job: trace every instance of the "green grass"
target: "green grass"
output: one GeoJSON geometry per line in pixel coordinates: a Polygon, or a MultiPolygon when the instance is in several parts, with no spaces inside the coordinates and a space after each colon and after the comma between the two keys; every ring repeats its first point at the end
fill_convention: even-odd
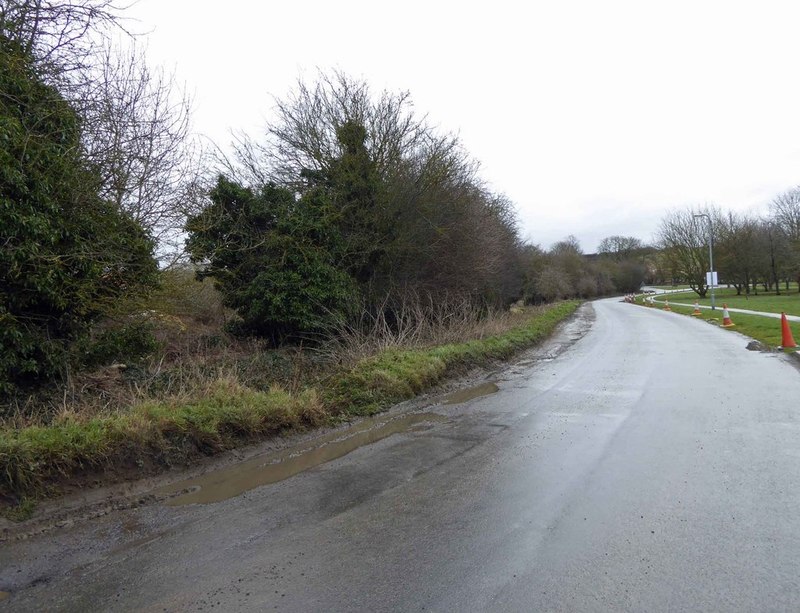
{"type": "MultiPolygon", "coordinates": [[[[735,326],[731,329],[761,342],[770,347],[775,348],[781,346],[781,320],[769,317],[736,313],[730,313],[731,319],[735,326]]],[[[714,311],[707,309],[701,309],[702,315],[695,318],[722,324],[722,310],[720,306],[714,311]]],[[[670,303],[671,310],[675,313],[691,316],[694,307],[684,307],[670,303]]],[[[790,327],[796,341],[800,340],[800,324],[790,321],[790,327]]],[[[664,305],[658,305],[654,308],[662,308],[664,305]]]]}
{"type": "Polygon", "coordinates": [[[678,284],[680,285],[661,285],[651,286],[658,289],[666,290],[670,290],[689,289],[689,285],[682,285],[678,284]]]}
{"type": "Polygon", "coordinates": [[[147,402],[116,414],[88,419],[67,413],[49,425],[0,430],[0,502],[13,507],[5,516],[24,516],[30,512],[33,497],[45,494],[49,484],[87,472],[92,474],[105,469],[167,464],[201,454],[211,454],[270,434],[317,425],[338,416],[371,414],[418,394],[463,368],[484,365],[494,360],[503,359],[546,338],[559,323],[574,312],[580,302],[571,300],[540,309],[521,326],[503,334],[468,342],[407,351],[392,350],[364,360],[315,388],[294,395],[276,387],[266,392],[253,390],[233,380],[220,379],[191,397],[180,397],[164,402],[147,402]]]}
{"type": "Polygon", "coordinates": [[[227,380],[218,380],[201,392],[196,399],[178,399],[165,403],[146,403],[134,407],[128,412],[86,420],[69,414],[46,426],[31,426],[15,430],[7,429],[0,432],[0,495],[17,497],[25,493],[40,493],[44,483],[57,477],[114,465],[137,465],[154,457],[185,456],[189,450],[211,453],[232,447],[237,441],[319,422],[323,410],[313,389],[294,396],[276,388],[266,392],[256,391],[227,380]]]}
{"type": "Polygon", "coordinates": [[[37,502],[35,498],[27,497],[22,497],[16,505],[10,506],[0,507],[0,516],[4,517],[12,521],[19,522],[29,519],[33,514],[37,506],[37,502]]]}
{"type": "Polygon", "coordinates": [[[525,325],[498,336],[462,343],[445,345],[423,350],[388,351],[378,356],[364,360],[350,371],[337,377],[326,393],[327,404],[336,411],[354,415],[368,415],[376,412],[387,406],[409,398],[434,385],[453,372],[461,368],[484,364],[492,360],[505,359],[522,349],[533,345],[547,337],[558,323],[574,312],[580,302],[570,301],[551,306],[525,325]]]}
{"type": "MultiPolygon", "coordinates": [[[[782,288],[780,295],[761,293],[747,297],[743,295],[738,297],[734,288],[719,288],[715,290],[715,300],[718,307],[725,303],[732,308],[737,308],[774,313],[785,312],[789,315],[800,315],[800,293],[798,293],[797,284],[790,284],[790,292],[786,293],[782,288]]],[[[710,305],[710,292],[704,298],[700,298],[695,292],[681,293],[656,298],[661,300],[665,297],[671,301],[691,303],[692,304],[696,301],[701,305],[710,305]]]]}

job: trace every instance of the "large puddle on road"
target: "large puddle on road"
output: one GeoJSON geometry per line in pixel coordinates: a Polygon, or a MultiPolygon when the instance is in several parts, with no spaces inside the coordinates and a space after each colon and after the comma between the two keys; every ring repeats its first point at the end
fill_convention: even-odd
{"type": "Polygon", "coordinates": [[[363,446],[371,444],[397,433],[408,431],[415,426],[428,422],[445,422],[448,418],[434,413],[419,413],[390,418],[380,416],[367,419],[348,429],[334,432],[297,446],[269,454],[261,455],[231,466],[195,478],[184,480],[156,490],[155,494],[168,496],[183,492],[167,500],[166,505],[173,506],[192,504],[203,504],[223,501],[260,486],[278,482],[304,471],[343,456],[363,446]]]}
{"type": "Polygon", "coordinates": [[[480,397],[498,392],[499,388],[495,382],[488,382],[477,386],[457,391],[447,395],[443,399],[442,404],[451,405],[464,403],[470,400],[480,397]]]}

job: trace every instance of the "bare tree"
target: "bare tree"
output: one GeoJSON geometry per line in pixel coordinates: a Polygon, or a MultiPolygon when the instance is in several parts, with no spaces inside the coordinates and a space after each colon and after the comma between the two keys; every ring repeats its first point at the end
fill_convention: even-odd
{"type": "MultiPolygon", "coordinates": [[[[701,223],[694,217],[694,210],[689,209],[671,211],[662,220],[658,235],[664,255],[670,268],[695,291],[701,296],[705,296],[708,288],[705,281],[705,273],[709,268],[707,224],[701,223]]],[[[713,218],[719,218],[720,214],[716,210],[706,206],[701,212],[709,214],[713,218]]]]}
{"type": "Polygon", "coordinates": [[[536,286],[537,294],[543,299],[548,302],[568,297],[575,294],[576,288],[570,284],[567,273],[557,265],[551,264],[547,264],[539,274],[536,280],[536,286]]]}
{"type": "Polygon", "coordinates": [[[788,238],[793,241],[800,241],[800,187],[794,187],[775,197],[770,204],[770,208],[773,218],[783,232],[787,234],[788,238]]]}
{"type": "Polygon", "coordinates": [[[756,261],[758,274],[756,279],[763,287],[765,291],[775,290],[776,294],[780,294],[780,282],[789,278],[792,269],[791,262],[791,245],[786,233],[773,219],[761,219],[759,223],[756,237],[758,257],[756,261]]]}
{"type": "Polygon", "coordinates": [[[787,274],[792,276],[800,283],[800,187],[795,187],[776,197],[770,204],[772,218],[780,232],[785,236],[787,244],[787,269],[787,274]]]}
{"type": "Polygon", "coordinates": [[[148,67],[145,55],[123,24],[123,8],[108,0],[3,0],[0,4],[0,33],[17,42],[34,63],[40,77],[57,88],[81,117],[82,144],[89,161],[100,176],[102,184],[101,195],[137,222],[157,241],[159,253],[162,257],[180,250],[184,203],[188,200],[190,186],[197,172],[198,148],[190,133],[190,101],[184,89],[178,85],[173,75],[148,67]],[[110,41],[113,33],[126,35],[126,44],[112,45],[110,41]]]}
{"type": "Polygon", "coordinates": [[[320,73],[313,86],[299,79],[296,89],[284,100],[275,99],[276,121],[268,128],[266,141],[257,141],[245,135],[238,135],[235,150],[239,168],[229,168],[250,185],[262,185],[272,182],[288,185],[297,184],[302,173],[329,172],[331,163],[342,155],[341,143],[337,136],[337,129],[347,123],[354,123],[365,127],[367,149],[379,172],[392,166],[423,142],[431,133],[424,121],[413,114],[409,92],[392,93],[385,90],[375,96],[366,82],[354,80],[341,72],[336,71],[330,74],[320,73]]]}
{"type": "Polygon", "coordinates": [[[97,45],[108,32],[115,30],[124,31],[120,19],[120,10],[112,0],[4,0],[0,5],[0,34],[18,43],[25,54],[33,58],[41,77],[63,88],[68,83],[77,81],[75,76],[91,64],[97,45]]]}
{"type": "Polygon", "coordinates": [[[759,244],[760,222],[756,219],[743,215],[739,215],[729,212],[727,216],[722,216],[719,221],[717,241],[715,245],[716,249],[716,260],[717,268],[727,282],[733,284],[739,295],[743,290],[748,294],[758,272],[763,254],[759,244]]]}
{"type": "Polygon", "coordinates": [[[84,140],[89,157],[101,174],[104,196],[137,221],[157,242],[162,256],[171,249],[169,244],[183,226],[188,187],[197,174],[198,146],[190,131],[191,102],[184,89],[178,85],[173,75],[149,67],[144,53],[134,45],[124,49],[107,47],[101,61],[84,93],[84,140]]]}
{"type": "Polygon", "coordinates": [[[644,248],[644,245],[640,239],[634,237],[615,235],[602,239],[598,247],[598,253],[606,255],[619,262],[630,257],[640,250],[644,248]]]}
{"type": "MultiPolygon", "coordinates": [[[[579,283],[583,277],[587,275],[587,267],[579,241],[574,235],[570,235],[552,245],[549,251],[549,256],[552,264],[565,275],[565,281],[572,290],[569,295],[578,295],[581,293],[578,289],[579,283]]],[[[581,288],[586,289],[586,283],[583,283],[581,288]]]]}

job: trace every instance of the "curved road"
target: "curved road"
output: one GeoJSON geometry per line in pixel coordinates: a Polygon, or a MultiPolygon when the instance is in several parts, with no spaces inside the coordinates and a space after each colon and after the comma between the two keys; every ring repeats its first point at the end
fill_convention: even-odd
{"type": "Polygon", "coordinates": [[[745,337],[686,317],[604,299],[582,309],[597,315],[587,334],[553,358],[519,364],[499,376],[497,392],[458,404],[419,407],[448,418],[421,424],[279,483],[262,486],[221,502],[180,506],[150,505],[0,548],[0,589],[11,593],[0,610],[307,611],[797,611],[800,607],[800,374],[785,355],[747,352],[745,337]]]}

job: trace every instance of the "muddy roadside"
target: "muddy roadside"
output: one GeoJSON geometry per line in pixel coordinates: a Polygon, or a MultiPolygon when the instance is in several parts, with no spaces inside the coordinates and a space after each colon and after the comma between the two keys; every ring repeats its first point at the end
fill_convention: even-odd
{"type": "Polygon", "coordinates": [[[0,518],[0,543],[23,540],[61,528],[66,528],[119,511],[157,504],[188,504],[207,501],[198,492],[215,490],[218,496],[238,495],[249,488],[278,481],[348,453],[352,450],[408,428],[425,427],[426,423],[457,414],[458,405],[472,398],[497,391],[497,384],[520,376],[535,363],[552,360],[585,335],[594,321],[594,311],[591,303],[586,303],[558,327],[546,341],[517,355],[513,360],[494,364],[491,368],[476,369],[461,377],[451,380],[411,400],[399,404],[376,416],[349,421],[338,425],[272,439],[199,460],[189,467],[177,467],[157,475],[125,482],[88,488],[74,487],[59,498],[41,502],[30,519],[18,523],[0,518]]]}

